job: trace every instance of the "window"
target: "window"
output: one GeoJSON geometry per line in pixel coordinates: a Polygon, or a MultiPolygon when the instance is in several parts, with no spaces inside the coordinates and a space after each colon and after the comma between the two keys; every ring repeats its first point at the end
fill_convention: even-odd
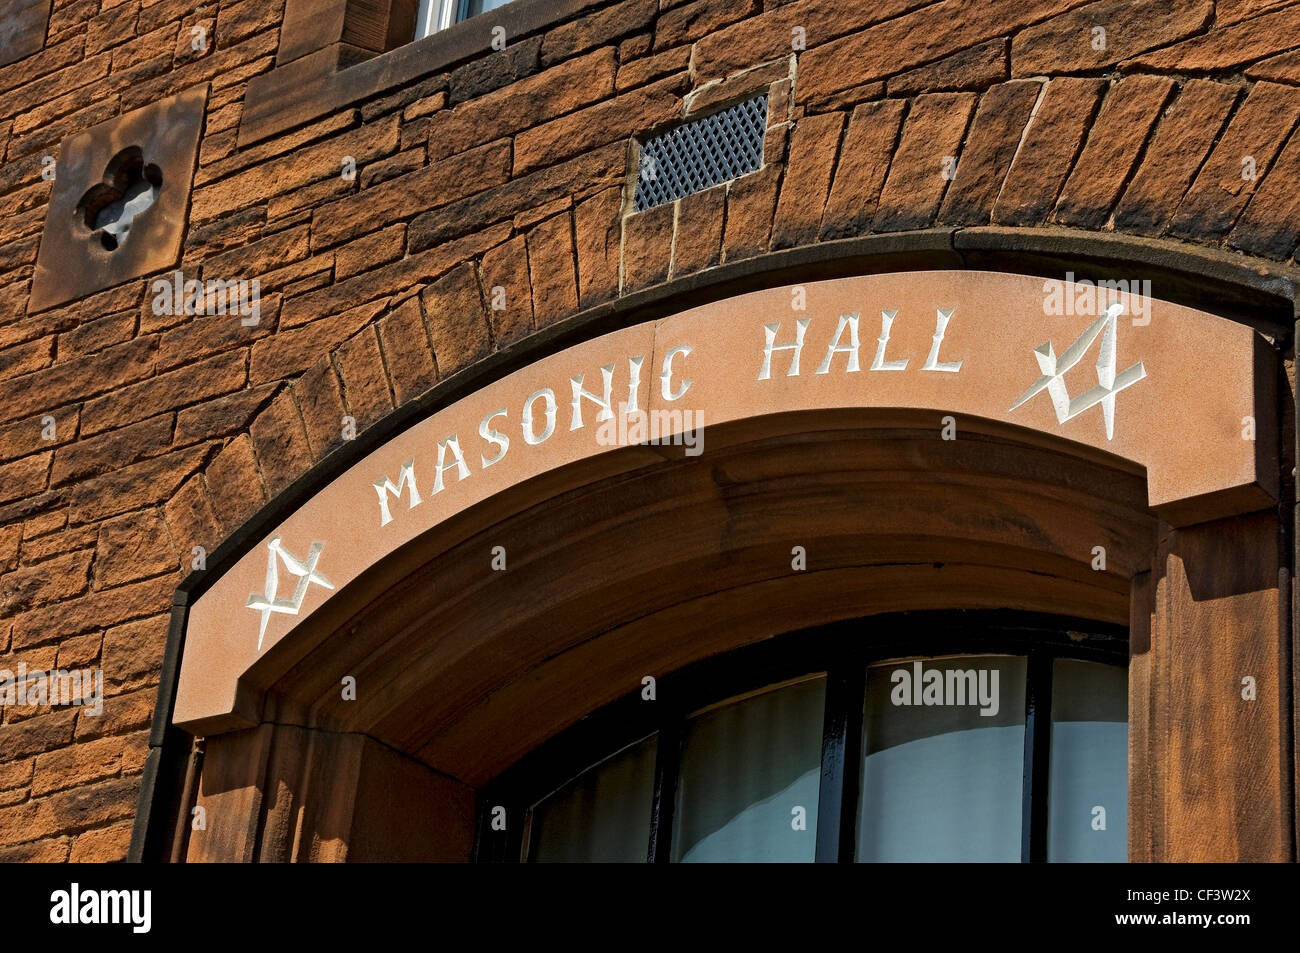
{"type": "Polygon", "coordinates": [[[480,804],[479,860],[578,861],[1120,861],[1127,860],[1127,637],[1122,629],[1075,621],[969,613],[929,613],[867,619],[789,635],[694,666],[655,683],[653,700],[643,690],[593,715],[527,757],[485,790],[480,804]]]}
{"type": "Polygon", "coordinates": [[[510,0],[420,0],[416,22],[416,39],[430,35],[471,17],[487,12],[502,6],[510,0]]]}

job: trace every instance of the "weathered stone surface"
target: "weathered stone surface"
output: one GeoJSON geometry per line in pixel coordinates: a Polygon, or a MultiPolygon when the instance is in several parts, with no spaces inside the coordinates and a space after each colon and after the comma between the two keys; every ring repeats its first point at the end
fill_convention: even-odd
{"type": "Polygon", "coordinates": [[[886,84],[889,97],[911,96],[931,92],[982,90],[1007,79],[1009,75],[1009,41],[1004,37],[999,37],[957,52],[935,63],[925,65],[889,79],[886,84]]]}
{"type": "MultiPolygon", "coordinates": [[[[211,397],[232,392],[243,387],[247,380],[247,353],[242,349],[229,353],[218,354],[191,367],[178,369],[118,390],[88,403],[82,413],[82,434],[92,435],[211,397]]],[[[227,316],[223,320],[238,325],[238,318],[227,316]]]]}
{"type": "Polygon", "coordinates": [[[678,203],[677,221],[673,243],[673,277],[685,276],[720,264],[722,252],[722,235],[726,205],[727,190],[724,184],[684,197],[678,203]]]}
{"type": "Polygon", "coordinates": [[[614,51],[609,47],[555,67],[482,97],[434,115],[428,126],[429,160],[433,162],[483,143],[509,136],[608,97],[613,91],[615,68],[614,51]]]}
{"type": "Polygon", "coordinates": [[[1111,87],[1081,153],[1057,203],[1053,218],[1062,223],[1079,227],[1102,228],[1136,164],[1149,135],[1174,91],[1174,80],[1162,77],[1131,76],[1111,87]],[[1117,129],[1127,130],[1125,135],[1114,135],[1117,129]]]}
{"type": "Polygon", "coordinates": [[[617,295],[619,287],[621,237],[622,187],[614,186],[594,195],[576,206],[574,210],[578,277],[581,306],[585,308],[611,299],[617,295]]]}
{"type": "Polygon", "coordinates": [[[491,55],[473,60],[452,73],[449,86],[449,101],[454,104],[472,99],[521,80],[537,71],[540,61],[541,37],[532,37],[491,55]]]}
{"type": "Polygon", "coordinates": [[[330,450],[340,445],[344,441],[343,433],[346,410],[343,404],[341,386],[329,355],[320,358],[305,371],[293,386],[295,397],[298,402],[314,459],[318,459],[330,450]]]}
{"type": "Polygon", "coordinates": [[[1227,239],[1230,246],[1251,254],[1277,259],[1288,258],[1300,242],[1300,190],[1295,186],[1300,179],[1300,137],[1293,133],[1265,176],[1227,239]]]}
{"type": "Polygon", "coordinates": [[[885,21],[824,45],[810,46],[799,63],[803,95],[813,100],[834,91],[874,81],[940,59],[972,45],[1007,34],[1046,17],[1081,5],[1080,0],[1040,0],[1029,5],[1021,0],[942,0],[885,21]]]}
{"type": "Polygon", "coordinates": [[[890,231],[928,226],[934,219],[945,191],[958,166],[961,143],[977,99],[971,93],[924,94],[916,99],[904,123],[900,141],[879,200],[873,225],[874,231],[890,231]]]}
{"type": "Polygon", "coordinates": [[[668,123],[680,115],[683,94],[689,87],[689,80],[682,76],[674,76],[651,85],[625,93],[523,132],[515,140],[514,175],[519,176],[536,169],[563,161],[608,144],[668,123]]]}
{"type": "Polygon", "coordinates": [[[0,589],[0,616],[12,616],[38,605],[54,603],[71,598],[85,592],[89,584],[89,570],[94,554],[90,552],[78,552],[9,573],[3,577],[4,584],[0,589]]]}
{"type": "Polygon", "coordinates": [[[480,268],[482,283],[487,300],[493,340],[499,349],[528,334],[533,329],[533,308],[526,239],[522,234],[485,253],[480,268]]]}
{"type": "Polygon", "coordinates": [[[540,58],[542,65],[546,67],[645,28],[653,22],[658,6],[657,0],[625,0],[615,5],[592,11],[581,17],[548,32],[542,41],[540,58]]]}
{"type": "Polygon", "coordinates": [[[446,376],[453,374],[489,352],[491,347],[488,322],[475,268],[471,263],[464,263],[421,292],[435,358],[441,375],[446,376]]]}
{"type": "Polygon", "coordinates": [[[576,311],[578,307],[578,298],[574,248],[572,216],[568,213],[554,217],[535,226],[527,235],[527,246],[533,302],[534,324],[538,329],[576,311]]]}
{"type": "Polygon", "coordinates": [[[1101,0],[1074,9],[1019,32],[1013,40],[1011,52],[1011,73],[1017,77],[1089,71],[1112,65],[1146,51],[1163,47],[1204,31],[1214,17],[1215,7],[1211,0],[1101,0]]]}
{"type": "Polygon", "coordinates": [[[334,354],[336,366],[343,384],[344,399],[350,414],[356,421],[358,431],[362,431],[380,420],[393,409],[393,401],[375,328],[371,324],[338,347],[334,354]]]}
{"type": "Polygon", "coordinates": [[[286,390],[280,392],[258,415],[249,430],[260,470],[270,495],[274,496],[288,487],[294,479],[310,467],[312,460],[305,429],[296,404],[290,393],[286,390]]]}
{"type": "Polygon", "coordinates": [[[101,525],[95,561],[95,582],[97,588],[105,588],[139,580],[174,569],[173,546],[163,519],[157,512],[147,510],[121,516],[107,521],[101,525]]]}
{"type": "Polygon", "coordinates": [[[384,265],[401,258],[404,250],[406,225],[399,223],[367,235],[337,249],[335,255],[335,279],[340,281],[357,274],[384,265]]]}
{"type": "Polygon", "coordinates": [[[1115,210],[1113,220],[1116,228],[1140,234],[1157,234],[1163,230],[1208,152],[1219,135],[1240,92],[1237,87],[1201,80],[1191,80],[1183,88],[1179,96],[1158,125],[1138,168],[1115,210]]]}
{"type": "Polygon", "coordinates": [[[1206,36],[1192,38],[1127,60],[1123,65],[1125,69],[1164,70],[1185,72],[1223,70],[1239,66],[1271,55],[1279,51],[1278,36],[1293,36],[1300,28],[1300,7],[1291,6],[1209,32],[1206,36]]]}
{"type": "Polygon", "coordinates": [[[1079,151],[1105,85],[1104,80],[1068,79],[1052,79],[1046,90],[1013,161],[993,210],[992,221],[998,224],[1015,225],[1035,224],[1043,221],[1054,206],[1079,151]]]}
{"type": "Polygon", "coordinates": [[[202,476],[195,476],[185,482],[165,504],[164,512],[171,537],[179,553],[182,571],[187,572],[194,568],[194,547],[201,547],[207,553],[213,553],[225,535],[218,522],[202,476]]]}
{"type": "Polygon", "coordinates": [[[1170,223],[1169,233],[1184,238],[1217,239],[1225,236],[1254,192],[1259,181],[1268,171],[1283,142],[1300,117],[1300,90],[1275,84],[1259,83],[1251,91],[1235,114],[1197,175],[1170,223]]]}
{"type": "Polygon", "coordinates": [[[688,3],[677,5],[663,12],[655,25],[655,36],[654,49],[658,51],[690,43],[715,32],[723,27],[752,15],[762,9],[759,0],[695,0],[688,3]]]}
{"type": "Polygon", "coordinates": [[[832,175],[845,122],[845,114],[838,112],[805,117],[797,122],[791,141],[789,160],[776,211],[771,240],[772,249],[786,248],[816,241],[830,188],[832,175]]]}
{"type": "Polygon", "coordinates": [[[316,209],[312,218],[312,249],[317,250],[367,235],[377,228],[427,209],[442,207],[506,181],[509,176],[510,145],[508,141],[499,141],[476,147],[448,160],[434,163],[422,170],[399,177],[316,209]]]}
{"type": "Polygon", "coordinates": [[[206,467],[205,476],[214,511],[226,530],[232,531],[255,513],[268,498],[258,467],[251,440],[246,434],[231,440],[206,467]]]}
{"type": "Polygon", "coordinates": [[[925,4],[926,0],[886,0],[868,5],[846,4],[838,0],[800,0],[781,5],[703,38],[696,44],[695,71],[702,78],[716,78],[795,51],[796,27],[804,30],[806,47],[810,50],[835,38],[900,15],[925,4]]]}
{"type": "Polygon", "coordinates": [[[988,223],[1025,127],[1044,85],[1035,81],[1013,81],[995,86],[981,98],[964,148],[958,162],[955,175],[945,195],[938,217],[940,223],[963,225],[983,225],[988,223]]]}
{"type": "Polygon", "coordinates": [[[676,203],[666,203],[629,216],[624,221],[623,260],[623,293],[627,294],[661,283],[667,279],[671,266],[676,203]]]}
{"type": "Polygon", "coordinates": [[[729,262],[748,258],[767,251],[782,169],[776,165],[771,165],[734,181],[728,186],[727,217],[724,233],[724,260],[729,262]]]}

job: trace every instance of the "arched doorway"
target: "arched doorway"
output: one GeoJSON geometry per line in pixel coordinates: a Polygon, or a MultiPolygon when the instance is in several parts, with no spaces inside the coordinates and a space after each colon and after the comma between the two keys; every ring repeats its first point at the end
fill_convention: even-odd
{"type": "MultiPolygon", "coordinates": [[[[223,578],[189,611],[207,640],[189,644],[177,721],[208,735],[196,804],[224,823],[188,841],[189,859],[470,858],[480,791],[549,739],[656,677],[792,630],[858,617],[923,610],[1019,610],[1131,626],[1130,717],[1132,856],[1161,835],[1150,792],[1162,784],[1160,728],[1181,670],[1223,678],[1237,662],[1219,657],[1214,674],[1171,642],[1151,654],[1154,633],[1238,633],[1228,657],[1276,628],[1276,522],[1269,510],[1269,449],[1236,433],[1257,402],[1271,400],[1273,378],[1248,330],[1172,305],[1156,315],[1147,352],[1167,381],[1138,392],[1139,375],[1097,375],[1102,395],[1061,412],[1043,360],[1024,383],[1000,363],[979,360],[980,348],[1023,350],[1022,359],[1079,360],[1065,338],[1054,348],[1023,347],[1015,334],[1040,335],[1037,328],[998,327],[992,305],[1024,308],[1030,279],[940,275],[918,289],[914,275],[879,285],[939,321],[891,332],[898,309],[878,307],[881,336],[863,346],[838,296],[813,305],[821,336],[805,358],[810,390],[757,401],[739,388],[774,380],[773,356],[798,360],[802,318],[793,286],[764,291],[767,318],[780,301],[787,322],[752,320],[762,364],[726,375],[731,333],[748,317],[743,297],[686,317],[690,346],[657,337],[671,322],[630,327],[587,343],[590,353],[571,370],[560,353],[465,399],[469,423],[403,434],[437,457],[420,486],[399,445],[380,469],[341,475],[260,542],[269,547],[223,578]],[[627,359],[629,397],[642,385],[681,395],[694,368],[724,368],[711,382],[700,376],[709,452],[691,457],[680,446],[564,444],[546,374],[573,381],[573,420],[612,398],[597,385],[613,352],[627,359]],[[292,524],[331,493],[358,489],[378,504],[380,529],[416,512],[421,520],[332,580],[292,524]],[[483,454],[474,493],[440,511],[435,494],[467,479],[457,436],[500,417],[520,423],[524,450],[554,435],[558,452],[494,482],[483,454]],[[264,620],[256,652],[245,645],[248,613],[278,600],[270,584],[243,598],[278,558],[317,598],[264,620]],[[1209,382],[1207,400],[1178,402],[1205,349],[1235,371],[1209,382]],[[948,395],[903,382],[909,352],[914,370],[952,382],[961,363],[985,376],[948,395]],[[1106,400],[1129,386],[1140,410],[1116,432],[1106,400]],[[896,372],[885,393],[862,397],[851,373],[896,372]],[[1159,439],[1176,409],[1202,446],[1159,439]],[[982,311],[977,334],[949,333],[942,317],[982,311]],[[721,357],[688,366],[704,341],[721,342],[721,357]],[[1022,424],[1008,416],[1039,393],[1038,404],[1022,424]],[[979,286],[975,297],[960,300],[962,280],[979,286]],[[1201,529],[1234,515],[1231,528],[1201,529]]],[[[1110,315],[1072,315],[1075,345],[1121,351],[1118,372],[1131,368],[1110,315]]],[[[350,549],[365,550],[364,515],[337,503],[324,509],[350,549]]],[[[1276,710],[1259,706],[1249,715],[1276,721],[1276,710]]]]}

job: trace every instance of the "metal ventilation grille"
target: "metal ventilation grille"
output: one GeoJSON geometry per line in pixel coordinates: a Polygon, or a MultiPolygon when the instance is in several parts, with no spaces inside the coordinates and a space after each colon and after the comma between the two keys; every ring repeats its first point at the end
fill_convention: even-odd
{"type": "Polygon", "coordinates": [[[635,200],[635,210],[639,212],[706,189],[757,170],[761,167],[766,126],[768,97],[766,93],[713,114],[685,123],[646,141],[642,149],[635,200]]]}

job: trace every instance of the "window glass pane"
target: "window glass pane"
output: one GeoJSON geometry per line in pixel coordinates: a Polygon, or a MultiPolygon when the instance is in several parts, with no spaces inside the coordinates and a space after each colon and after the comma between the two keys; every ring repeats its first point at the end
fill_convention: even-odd
{"type": "Polygon", "coordinates": [[[655,736],[651,736],[589,769],[535,806],[532,812],[529,859],[536,862],[645,862],[647,858],[655,760],[655,736]]]}
{"type": "Polygon", "coordinates": [[[1123,667],[1075,660],[1057,659],[1053,671],[1048,854],[1048,861],[1096,861],[1123,862],[1127,860],[1127,671],[1123,667]]]}
{"type": "Polygon", "coordinates": [[[816,821],[820,778],[820,755],[825,693],[825,677],[819,676],[757,695],[705,713],[688,722],[683,739],[674,820],[672,860],[687,862],[736,861],[812,862],[815,858],[816,821]]]}
{"type": "Polygon", "coordinates": [[[468,0],[464,7],[464,12],[461,18],[464,19],[501,7],[511,0],[468,0]]]}
{"type": "Polygon", "coordinates": [[[858,861],[1020,861],[1026,664],[1023,658],[982,656],[893,662],[870,666],[867,678],[857,856],[858,861]]]}

